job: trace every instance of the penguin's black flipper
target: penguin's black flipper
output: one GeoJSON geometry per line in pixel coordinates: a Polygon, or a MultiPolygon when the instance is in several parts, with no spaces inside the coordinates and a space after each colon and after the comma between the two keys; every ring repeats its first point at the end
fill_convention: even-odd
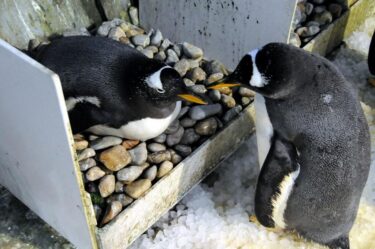
{"type": "Polygon", "coordinates": [[[326,244],[330,249],[350,249],[350,244],[348,236],[344,236],[346,237],[341,237],[331,242],[326,244]]]}
{"type": "Polygon", "coordinates": [[[371,74],[375,75],[375,30],[370,44],[368,55],[368,66],[371,73],[371,74]]]}
{"type": "Polygon", "coordinates": [[[275,131],[275,133],[272,139],[272,144],[261,170],[257,184],[255,198],[255,214],[259,222],[266,227],[275,227],[275,222],[273,219],[274,200],[280,193],[280,186],[286,176],[287,176],[299,169],[299,166],[297,162],[297,152],[293,144],[283,139],[275,131]]]}

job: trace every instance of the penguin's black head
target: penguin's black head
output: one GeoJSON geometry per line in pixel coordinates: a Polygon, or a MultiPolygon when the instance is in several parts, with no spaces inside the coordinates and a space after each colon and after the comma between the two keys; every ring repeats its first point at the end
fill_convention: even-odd
{"type": "Polygon", "coordinates": [[[162,65],[145,74],[147,75],[141,79],[140,89],[145,98],[149,101],[156,106],[164,106],[169,105],[179,100],[183,99],[192,102],[200,104],[207,104],[202,99],[196,96],[187,88],[182,79],[177,71],[169,66],[165,65],[162,65]]]}
{"type": "Polygon", "coordinates": [[[242,86],[247,87],[267,97],[274,98],[281,98],[291,93],[297,86],[296,81],[298,77],[296,77],[296,71],[304,66],[302,58],[310,58],[300,55],[308,55],[306,52],[298,48],[282,43],[270,43],[258,50],[258,49],[252,51],[244,56],[239,63],[234,71],[220,82],[213,84],[207,88],[216,89],[226,86],[232,87],[235,86],[242,86]]]}

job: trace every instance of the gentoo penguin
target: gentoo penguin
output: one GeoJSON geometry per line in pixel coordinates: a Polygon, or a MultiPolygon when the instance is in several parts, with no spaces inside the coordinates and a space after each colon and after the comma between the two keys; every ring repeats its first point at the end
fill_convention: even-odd
{"type": "Polygon", "coordinates": [[[107,38],[97,37],[76,36],[55,39],[48,45],[43,46],[32,53],[35,59],[59,75],[65,98],[73,133],[81,132],[86,130],[99,135],[111,135],[130,139],[147,140],[160,135],[177,116],[181,107],[181,98],[202,104],[203,100],[191,94],[176,70],[161,62],[148,58],[137,50],[119,42],[107,38]]]}
{"type": "Polygon", "coordinates": [[[362,191],[368,176],[370,161],[370,142],[368,126],[359,101],[353,89],[334,65],[324,58],[307,52],[299,48],[280,43],[270,43],[258,50],[253,51],[243,57],[233,73],[221,82],[213,84],[210,88],[225,86],[225,82],[244,85],[257,92],[256,115],[259,146],[262,167],[257,183],[255,201],[255,215],[262,226],[294,230],[306,238],[333,248],[349,249],[348,235],[356,216],[362,191]]]}

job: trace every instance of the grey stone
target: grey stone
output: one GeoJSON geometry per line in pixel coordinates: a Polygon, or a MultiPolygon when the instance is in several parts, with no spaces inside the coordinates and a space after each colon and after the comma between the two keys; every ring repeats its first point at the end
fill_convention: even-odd
{"type": "Polygon", "coordinates": [[[122,183],[128,184],[134,181],[135,180],[141,175],[143,171],[142,167],[138,166],[129,166],[127,167],[126,167],[117,172],[117,176],[116,174],[118,180],[124,182],[122,183]]]}
{"type": "Polygon", "coordinates": [[[126,186],[125,190],[126,194],[135,199],[139,198],[140,197],[150,188],[152,184],[150,180],[148,179],[140,179],[126,186]]]}
{"type": "Polygon", "coordinates": [[[166,55],[164,51],[159,51],[154,57],[154,59],[161,61],[164,61],[166,59],[166,55]]]}
{"type": "Polygon", "coordinates": [[[205,86],[204,85],[200,85],[200,84],[198,85],[194,85],[189,87],[189,89],[193,92],[197,94],[203,94],[207,92],[207,90],[205,86]]]}
{"type": "Polygon", "coordinates": [[[305,24],[306,27],[313,26],[319,26],[320,24],[318,22],[314,21],[310,21],[305,24]]]}
{"type": "Polygon", "coordinates": [[[158,143],[151,143],[147,145],[148,150],[151,152],[157,152],[161,151],[166,150],[166,146],[162,144],[158,143]]]}
{"type": "Polygon", "coordinates": [[[194,82],[187,78],[183,78],[183,79],[185,86],[190,87],[195,85],[195,83],[194,82]]]}
{"type": "Polygon", "coordinates": [[[140,52],[143,54],[147,57],[151,59],[154,57],[154,53],[150,50],[146,48],[147,49],[144,49],[140,52]]]}
{"type": "Polygon", "coordinates": [[[186,145],[180,145],[182,144],[174,146],[174,148],[178,154],[179,153],[181,156],[185,157],[191,154],[192,150],[192,148],[191,147],[186,145]]]}
{"type": "Polygon", "coordinates": [[[101,179],[98,187],[99,189],[100,195],[104,198],[105,198],[112,194],[115,190],[115,176],[113,175],[107,175],[102,178],[101,179]]]}
{"type": "Polygon", "coordinates": [[[180,141],[180,144],[186,145],[190,145],[196,142],[200,139],[200,135],[199,135],[195,132],[194,128],[190,128],[186,129],[180,141]]]}
{"type": "Polygon", "coordinates": [[[149,46],[144,49],[152,51],[153,54],[154,52],[154,54],[158,52],[158,48],[156,46],[152,45],[149,46]]]}
{"type": "Polygon", "coordinates": [[[178,73],[179,71],[180,76],[183,77],[187,72],[190,68],[190,65],[189,61],[185,59],[181,59],[181,60],[177,62],[174,66],[174,68],[178,73]]]}
{"type": "Polygon", "coordinates": [[[313,11],[314,5],[310,3],[305,3],[305,11],[306,15],[311,15],[311,14],[313,11]]]}
{"type": "Polygon", "coordinates": [[[177,117],[177,119],[181,118],[182,117],[187,113],[188,113],[188,112],[190,109],[190,107],[186,106],[182,108],[181,108],[180,112],[177,117]]]}
{"type": "Polygon", "coordinates": [[[111,28],[108,35],[108,38],[118,41],[121,39],[119,38],[126,36],[124,31],[119,27],[113,27],[115,28],[111,28]]]}
{"type": "Polygon", "coordinates": [[[134,199],[129,196],[128,196],[125,194],[117,194],[113,196],[113,200],[118,201],[122,204],[123,207],[125,207],[132,203],[134,199]]]}
{"type": "Polygon", "coordinates": [[[179,58],[181,55],[181,49],[182,49],[181,45],[174,44],[173,47],[173,49],[179,58]]]}
{"type": "Polygon", "coordinates": [[[84,27],[80,27],[82,28],[79,28],[71,30],[64,31],[63,34],[64,37],[77,36],[91,36],[91,35],[88,30],[84,27]]]}
{"type": "Polygon", "coordinates": [[[108,36],[109,32],[111,28],[115,27],[111,21],[105,21],[107,22],[103,22],[99,27],[97,31],[97,34],[100,36],[108,36]]]}
{"type": "Polygon", "coordinates": [[[79,162],[80,169],[81,171],[85,171],[95,166],[96,165],[96,161],[92,158],[89,158],[85,159],[79,162]]]}
{"type": "Polygon", "coordinates": [[[217,123],[216,119],[211,117],[211,118],[206,119],[198,122],[195,126],[195,132],[200,135],[212,135],[216,132],[217,128],[217,123]]]}
{"type": "Polygon", "coordinates": [[[215,74],[211,74],[207,79],[206,83],[210,84],[211,83],[221,80],[224,76],[223,73],[213,73],[215,74]]]}
{"type": "Polygon", "coordinates": [[[158,164],[164,161],[171,160],[171,153],[167,150],[165,151],[155,152],[148,155],[148,162],[154,164],[158,164]]]}
{"type": "Polygon", "coordinates": [[[101,178],[105,175],[105,173],[102,169],[97,166],[96,166],[94,167],[93,167],[86,172],[86,179],[90,181],[95,181],[101,178]]]}
{"type": "Polygon", "coordinates": [[[163,38],[161,31],[159,29],[151,35],[151,44],[157,46],[157,47],[160,46],[161,43],[163,38]]]}
{"type": "Polygon", "coordinates": [[[194,126],[195,125],[197,121],[192,119],[188,117],[186,117],[180,120],[180,122],[181,126],[185,128],[189,128],[194,126]]]}
{"type": "Polygon", "coordinates": [[[168,127],[165,131],[164,133],[168,135],[176,132],[180,126],[179,121],[178,119],[175,119],[168,127]]]}
{"type": "Polygon", "coordinates": [[[102,209],[99,207],[101,206],[99,206],[95,204],[96,205],[93,205],[94,212],[95,214],[96,220],[98,220],[102,213],[102,209]]]}
{"type": "Polygon", "coordinates": [[[199,60],[190,59],[186,60],[189,62],[191,70],[192,69],[198,67],[199,67],[199,60]]]}
{"type": "Polygon", "coordinates": [[[324,12],[325,10],[326,12],[326,7],[324,6],[316,6],[313,10],[314,13],[316,14],[320,14],[324,12]]]}
{"type": "Polygon", "coordinates": [[[318,33],[320,30],[319,26],[311,26],[307,27],[302,27],[298,29],[297,30],[298,34],[303,38],[310,37],[318,33]]]}
{"type": "Polygon", "coordinates": [[[117,137],[110,136],[106,136],[106,137],[99,138],[91,142],[90,147],[95,150],[99,150],[108,148],[113,146],[118,145],[122,143],[122,139],[117,137]]]}
{"type": "Polygon", "coordinates": [[[223,94],[221,96],[221,101],[225,107],[226,106],[228,108],[233,108],[236,104],[236,103],[235,99],[231,96],[223,94]]]}
{"type": "Polygon", "coordinates": [[[138,9],[133,6],[130,7],[128,12],[129,12],[130,19],[132,23],[133,24],[138,26],[139,24],[139,22],[138,9]]]}
{"type": "Polygon", "coordinates": [[[136,49],[141,52],[142,52],[144,48],[141,46],[137,46],[136,49]]]}
{"type": "Polygon", "coordinates": [[[223,121],[226,123],[230,122],[232,120],[237,116],[239,115],[239,114],[242,110],[242,106],[238,105],[237,106],[229,110],[224,114],[223,121]]]}
{"type": "Polygon", "coordinates": [[[184,128],[181,126],[179,126],[178,130],[174,133],[167,136],[167,138],[166,142],[168,146],[172,146],[178,144],[180,141],[184,133],[184,128]]]}
{"type": "Polygon", "coordinates": [[[150,44],[150,40],[149,36],[141,34],[137,35],[136,35],[132,37],[132,41],[134,45],[143,47],[143,48],[149,45],[150,44]]]}
{"type": "Polygon", "coordinates": [[[202,67],[208,75],[214,74],[217,73],[222,73],[225,75],[229,74],[228,73],[224,65],[220,62],[216,60],[211,60],[213,61],[204,61],[204,63],[202,63],[202,67]]]}
{"type": "Polygon", "coordinates": [[[210,90],[208,91],[208,95],[212,101],[216,102],[220,101],[221,97],[221,94],[219,90],[213,89],[215,90],[210,90]]]}
{"type": "Polygon", "coordinates": [[[146,162],[147,158],[147,152],[146,143],[143,142],[134,148],[128,151],[130,154],[132,159],[132,163],[137,165],[141,165],[142,163],[146,162]]]}
{"type": "Polygon", "coordinates": [[[156,167],[155,165],[151,167],[144,171],[146,172],[143,173],[143,177],[150,180],[151,181],[152,181],[156,178],[157,170],[157,165],[156,167]]]}
{"type": "Polygon", "coordinates": [[[195,120],[201,120],[219,113],[222,111],[222,106],[219,104],[213,104],[209,105],[204,105],[196,106],[192,107],[189,111],[189,117],[195,120]]]}
{"type": "Polygon", "coordinates": [[[173,49],[169,49],[166,51],[167,57],[166,63],[170,64],[177,63],[175,62],[179,61],[179,59],[177,55],[173,49]]]}
{"type": "Polygon", "coordinates": [[[166,134],[163,134],[159,135],[160,136],[154,138],[153,141],[157,142],[158,143],[164,143],[166,140],[167,135],[166,134]]]}
{"type": "Polygon", "coordinates": [[[196,59],[203,56],[203,50],[189,43],[185,42],[182,45],[183,50],[184,54],[185,55],[190,58],[195,59],[196,59]]]}
{"type": "Polygon", "coordinates": [[[313,20],[317,22],[321,25],[325,25],[331,23],[333,19],[332,14],[328,11],[324,10],[326,11],[321,12],[323,13],[318,13],[314,16],[313,20]]]}
{"type": "Polygon", "coordinates": [[[173,163],[169,161],[164,161],[159,167],[158,171],[157,172],[157,177],[160,178],[164,176],[168,173],[173,169],[173,163]]]}
{"type": "Polygon", "coordinates": [[[249,89],[245,87],[240,87],[239,90],[239,94],[244,97],[253,97],[255,96],[255,92],[250,89],[249,89]]]}
{"type": "Polygon", "coordinates": [[[182,157],[178,154],[172,149],[169,149],[169,150],[171,154],[171,162],[175,165],[182,161],[182,157]]]}
{"type": "Polygon", "coordinates": [[[94,157],[96,154],[95,150],[91,148],[87,148],[83,150],[78,153],[77,158],[78,156],[78,161],[79,161],[92,157],[94,157]]]}
{"type": "Polygon", "coordinates": [[[115,183],[115,192],[118,193],[123,193],[124,191],[124,184],[122,182],[118,181],[115,183]]]}
{"type": "Polygon", "coordinates": [[[199,67],[197,67],[192,69],[187,72],[186,77],[188,78],[195,83],[195,82],[200,81],[204,81],[206,78],[206,74],[204,70],[199,67]]]}
{"type": "Polygon", "coordinates": [[[167,38],[163,40],[159,48],[161,50],[165,50],[171,46],[172,44],[169,39],[167,39],[167,38]]]}

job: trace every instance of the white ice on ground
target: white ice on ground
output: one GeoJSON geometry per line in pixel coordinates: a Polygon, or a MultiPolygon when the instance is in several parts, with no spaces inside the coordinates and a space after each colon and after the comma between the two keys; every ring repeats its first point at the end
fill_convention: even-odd
{"type": "MultiPolygon", "coordinates": [[[[253,214],[253,209],[255,185],[259,169],[257,162],[257,154],[254,136],[242,145],[238,151],[214,172],[219,176],[212,187],[202,183],[189,193],[174,209],[170,211],[132,245],[131,249],[274,249],[285,249],[317,249],[325,247],[312,243],[308,243],[290,233],[276,233],[268,231],[264,228],[248,221],[248,216],[253,214]]],[[[373,180],[369,181],[365,189],[364,199],[361,204],[355,224],[350,235],[351,249],[366,249],[375,248],[375,184],[375,111],[368,107],[364,107],[370,126],[370,130],[372,137],[372,170],[370,176],[373,180]]],[[[355,57],[355,53],[351,53],[347,51],[354,49],[356,53],[367,52],[364,44],[369,44],[370,37],[368,33],[360,30],[348,39],[349,47],[341,49],[333,61],[343,72],[348,79],[354,83],[361,91],[361,87],[367,86],[368,71],[365,56],[355,57]]],[[[365,25],[364,30],[370,29],[372,24],[369,20],[365,25]]]]}

